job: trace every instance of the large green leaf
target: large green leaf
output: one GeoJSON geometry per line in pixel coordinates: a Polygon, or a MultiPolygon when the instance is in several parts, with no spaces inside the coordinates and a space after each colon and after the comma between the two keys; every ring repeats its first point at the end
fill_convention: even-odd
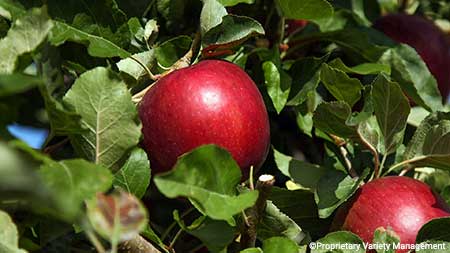
{"type": "Polygon", "coordinates": [[[328,63],[329,66],[333,68],[338,69],[342,71],[347,73],[363,75],[376,74],[383,72],[389,75],[390,75],[391,71],[390,66],[385,64],[377,63],[363,63],[352,67],[348,67],[340,58],[336,58],[336,59],[328,63]]]}
{"type": "Polygon", "coordinates": [[[81,118],[78,114],[68,110],[60,102],[50,95],[48,89],[44,86],[39,87],[42,97],[43,97],[47,115],[49,119],[51,135],[62,135],[77,134],[88,130],[80,123],[81,118]]]}
{"type": "Polygon", "coordinates": [[[424,119],[417,129],[414,135],[408,144],[404,154],[404,160],[394,166],[390,169],[398,169],[408,165],[412,167],[432,167],[446,170],[450,170],[450,113],[438,112],[434,112],[424,119]]]}
{"type": "Polygon", "coordinates": [[[407,120],[410,110],[410,108],[408,100],[401,90],[399,85],[386,79],[385,75],[379,75],[373,83],[372,95],[372,99],[375,113],[378,124],[383,137],[382,140],[383,141],[381,153],[385,154],[389,154],[395,151],[398,146],[402,142],[407,120]]]}
{"type": "Polygon", "coordinates": [[[79,153],[87,159],[111,169],[117,169],[122,159],[127,152],[138,143],[140,135],[140,126],[136,123],[137,114],[135,106],[131,100],[131,95],[123,81],[120,80],[116,74],[106,68],[98,67],[83,74],[77,79],[72,87],[67,93],[64,100],[72,109],[82,117],[81,124],[89,130],[84,133],[70,136],[71,142],[79,153]]]}
{"type": "Polygon", "coordinates": [[[322,64],[320,76],[321,80],[324,84],[327,89],[337,100],[346,102],[351,107],[360,99],[361,95],[362,85],[360,81],[355,78],[351,78],[344,72],[340,70],[333,68],[326,64],[322,64]]]}
{"type": "Polygon", "coordinates": [[[69,24],[57,21],[54,21],[54,26],[50,33],[49,40],[53,45],[58,46],[68,41],[80,43],[88,46],[88,53],[93,56],[100,57],[117,57],[126,58],[132,55],[131,54],[114,43],[102,37],[88,33],[69,24]]]}
{"type": "Polygon", "coordinates": [[[234,216],[249,207],[253,206],[258,196],[257,191],[248,192],[237,195],[236,188],[241,179],[241,172],[238,166],[227,151],[214,145],[204,145],[182,156],[177,162],[172,171],[161,175],[156,175],[154,180],[156,185],[161,192],[169,198],[184,197],[188,197],[198,210],[209,217],[213,219],[230,221],[234,216]]]}
{"type": "Polygon", "coordinates": [[[6,37],[0,40],[0,55],[2,55],[2,59],[0,62],[0,73],[11,73],[15,70],[17,63],[19,57],[25,54],[33,52],[46,38],[52,26],[52,23],[45,12],[40,9],[32,9],[29,14],[22,17],[15,21],[12,27],[8,32],[6,37]]]}
{"type": "Polygon", "coordinates": [[[283,188],[273,187],[269,198],[281,212],[285,214],[297,224],[300,226],[303,231],[307,231],[313,237],[319,236],[326,232],[328,232],[330,223],[329,219],[322,219],[318,217],[317,206],[314,199],[314,194],[309,191],[303,190],[290,190],[283,188]]]}
{"type": "Polygon", "coordinates": [[[322,218],[326,218],[330,216],[336,208],[350,198],[356,191],[359,187],[361,183],[366,178],[370,171],[366,169],[361,177],[356,178],[352,178],[344,173],[340,171],[330,171],[325,175],[321,179],[318,184],[317,189],[315,195],[316,202],[318,206],[319,216],[322,218]]]}
{"type": "Polygon", "coordinates": [[[327,170],[326,168],[303,161],[297,160],[292,157],[285,155],[274,149],[273,148],[275,161],[279,170],[285,175],[289,177],[296,183],[304,187],[314,191],[320,178],[325,174],[327,170]]]}
{"type": "Polygon", "coordinates": [[[113,186],[120,187],[136,196],[136,197],[141,198],[143,197],[150,183],[150,178],[151,174],[149,161],[147,155],[144,150],[137,148],[132,151],[130,156],[127,161],[120,170],[116,172],[114,177],[113,186]]]}
{"type": "Polygon", "coordinates": [[[52,191],[60,212],[56,212],[53,210],[52,214],[59,216],[61,218],[70,220],[76,217],[80,212],[84,201],[92,197],[98,192],[103,192],[107,190],[111,187],[113,177],[107,168],[86,161],[81,159],[74,159],[70,160],[65,160],[58,162],[52,161],[48,161],[43,164],[38,172],[44,184],[52,191]]]}
{"type": "Polygon", "coordinates": [[[279,70],[275,64],[271,61],[267,61],[263,63],[262,68],[264,72],[265,84],[268,93],[272,100],[274,107],[279,114],[284,107],[287,101],[289,95],[291,79],[283,70],[279,70]]]}
{"type": "Polygon", "coordinates": [[[14,223],[11,218],[7,213],[0,210],[0,253],[26,253],[26,251],[18,248],[19,246],[19,237],[17,229],[14,223]]]}
{"type": "Polygon", "coordinates": [[[283,14],[286,18],[295,19],[302,19],[318,21],[325,19],[331,18],[333,14],[333,8],[330,3],[325,0],[304,0],[300,1],[296,0],[276,0],[277,3],[281,9],[283,14]]]}
{"type": "Polygon", "coordinates": [[[381,63],[391,64],[392,76],[413,101],[431,111],[435,111],[442,108],[442,98],[437,87],[437,84],[435,79],[429,71],[427,67],[415,50],[409,46],[404,44],[398,46],[387,50],[380,59],[381,63]]]}
{"type": "Polygon", "coordinates": [[[279,236],[286,237],[295,242],[298,243],[305,239],[306,235],[298,225],[289,217],[285,214],[280,211],[271,201],[267,201],[267,203],[262,219],[258,225],[257,232],[258,238],[262,240],[268,239],[272,237],[279,236]]]}
{"type": "Polygon", "coordinates": [[[309,57],[303,58],[295,62],[291,67],[288,72],[292,78],[292,82],[290,96],[287,105],[292,106],[296,106],[301,104],[307,100],[316,90],[320,80],[320,69],[323,63],[327,60],[329,55],[326,55],[320,58],[309,57]]]}
{"type": "Polygon", "coordinates": [[[257,21],[249,17],[232,15],[227,15],[222,17],[222,22],[218,25],[212,28],[205,33],[202,41],[204,45],[209,46],[227,45],[228,44],[235,46],[244,41],[250,37],[256,35],[264,35],[265,33],[264,29],[261,24],[257,21]]]}
{"type": "Polygon", "coordinates": [[[151,50],[135,54],[127,58],[123,59],[116,64],[120,71],[125,73],[132,77],[136,81],[138,81],[148,74],[145,68],[141,64],[145,65],[149,70],[154,63],[155,57],[154,50],[151,50]]]}
{"type": "Polygon", "coordinates": [[[341,101],[335,102],[323,103],[319,105],[314,113],[313,119],[315,127],[326,133],[332,134],[342,138],[350,138],[348,139],[359,138],[355,126],[348,124],[351,114],[351,109],[347,103],[341,101]]]}
{"type": "Polygon", "coordinates": [[[217,0],[203,0],[203,6],[200,17],[200,25],[202,34],[205,35],[208,31],[222,23],[222,18],[227,15],[227,12],[224,6],[217,0]]]}

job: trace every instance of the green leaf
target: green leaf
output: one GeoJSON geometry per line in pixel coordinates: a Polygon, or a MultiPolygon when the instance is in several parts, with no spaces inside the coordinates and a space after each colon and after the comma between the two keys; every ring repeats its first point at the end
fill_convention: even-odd
{"type": "Polygon", "coordinates": [[[117,169],[122,158],[131,148],[137,145],[141,134],[140,127],[136,122],[137,114],[135,106],[131,100],[131,95],[123,81],[120,80],[116,74],[106,68],[98,67],[81,75],[64,97],[64,102],[68,104],[77,113],[82,117],[82,125],[86,127],[89,131],[85,133],[70,136],[71,141],[77,151],[87,159],[111,169],[117,169]]]}
{"type": "Polygon", "coordinates": [[[333,68],[326,64],[322,64],[320,76],[321,80],[324,84],[327,89],[337,100],[346,102],[351,108],[360,99],[361,95],[362,85],[360,81],[355,78],[351,78],[344,72],[337,69],[333,68]]]}
{"type": "Polygon", "coordinates": [[[386,248],[376,249],[377,253],[395,253],[394,245],[398,245],[399,242],[400,244],[400,239],[396,233],[395,235],[395,232],[389,228],[387,230],[383,228],[377,228],[374,233],[373,244],[378,245],[385,245],[389,248],[386,248]]]}
{"type": "Polygon", "coordinates": [[[435,79],[429,71],[427,67],[415,50],[407,45],[403,44],[388,50],[384,54],[380,59],[380,62],[391,65],[393,79],[397,81],[401,86],[402,88],[414,102],[430,111],[438,110],[442,108],[442,98],[437,87],[437,84],[435,79]]]}
{"type": "Polygon", "coordinates": [[[291,78],[285,73],[281,69],[281,74],[277,67],[274,63],[270,61],[265,61],[262,66],[264,72],[265,84],[268,93],[272,100],[274,107],[279,114],[284,107],[287,101],[289,95],[291,78]],[[282,78],[283,75],[286,78],[282,78]]]}
{"type": "Polygon", "coordinates": [[[281,9],[284,17],[291,19],[304,19],[308,20],[319,21],[325,19],[331,18],[333,14],[333,8],[330,3],[325,0],[304,0],[300,1],[296,0],[277,0],[276,2],[281,9]]]}
{"type": "Polygon", "coordinates": [[[18,150],[23,151],[23,150],[17,147],[17,141],[14,141],[7,144],[1,141],[0,142],[0,160],[2,161],[0,164],[0,201],[4,201],[21,199],[25,199],[35,203],[48,202],[48,195],[46,190],[36,173],[36,165],[32,157],[26,156],[27,152],[23,152],[26,154],[19,153],[18,150]]]}
{"type": "Polygon", "coordinates": [[[292,82],[290,96],[287,105],[292,106],[296,106],[301,104],[307,100],[316,90],[320,80],[320,68],[325,61],[327,60],[329,55],[325,55],[324,57],[318,58],[309,57],[303,58],[295,62],[291,67],[288,72],[292,78],[292,82]]]}
{"type": "MultiPolygon", "coordinates": [[[[264,35],[265,33],[264,29],[261,24],[257,21],[251,18],[243,16],[227,15],[222,17],[222,22],[218,25],[212,28],[203,36],[202,41],[205,46],[209,46],[214,45],[214,46],[232,44],[233,46],[237,45],[241,43],[247,39],[252,36],[259,35],[264,35]]],[[[216,1],[214,0],[207,0],[210,1],[216,1]]]]}
{"type": "Polygon", "coordinates": [[[340,58],[336,58],[336,59],[328,63],[329,66],[347,73],[363,75],[378,74],[383,72],[390,76],[391,73],[391,69],[389,65],[378,63],[363,63],[352,67],[348,67],[340,58]]]}
{"type": "Polygon", "coordinates": [[[37,77],[18,73],[7,75],[0,75],[0,97],[12,95],[22,93],[35,87],[44,84],[43,80],[37,77]]]}
{"type": "Polygon", "coordinates": [[[271,201],[267,201],[267,203],[262,219],[258,224],[257,231],[258,238],[262,240],[268,239],[276,236],[285,237],[293,241],[298,244],[305,239],[306,235],[298,225],[289,217],[285,214],[280,211],[271,201]]]}
{"type": "Polygon", "coordinates": [[[222,23],[222,18],[227,15],[227,11],[223,5],[217,0],[203,0],[203,7],[200,16],[200,24],[202,35],[205,35],[208,31],[222,23]]]}
{"type": "Polygon", "coordinates": [[[233,241],[236,232],[234,228],[227,223],[223,221],[219,221],[210,219],[204,216],[197,218],[190,226],[186,226],[179,216],[178,212],[174,210],[174,218],[183,230],[184,231],[196,237],[202,241],[207,247],[211,252],[221,252],[233,241]]]}
{"type": "Polygon", "coordinates": [[[304,230],[311,234],[312,237],[316,237],[328,232],[330,224],[328,220],[318,218],[317,207],[314,198],[314,194],[309,191],[303,190],[290,190],[283,188],[273,187],[269,198],[281,212],[285,214],[304,230]]]}
{"type": "Polygon", "coordinates": [[[140,80],[144,77],[148,75],[147,71],[135,60],[139,61],[149,69],[151,69],[151,66],[154,64],[155,58],[154,50],[152,50],[148,51],[142,52],[121,60],[116,64],[118,68],[120,71],[125,73],[132,77],[135,81],[139,81],[140,80]],[[134,59],[130,58],[133,57],[134,59]]]}
{"type": "Polygon", "coordinates": [[[285,237],[273,237],[263,241],[263,252],[266,253],[281,253],[279,252],[288,253],[294,253],[307,252],[305,251],[300,251],[299,247],[296,243],[285,237]]]}
{"type": "Polygon", "coordinates": [[[12,73],[16,68],[16,64],[19,57],[27,53],[31,53],[44,41],[52,26],[52,23],[45,12],[40,9],[32,9],[29,14],[20,18],[14,22],[6,37],[0,40],[0,55],[2,55],[2,61],[0,61],[0,73],[12,73]]]}
{"type": "Polygon", "coordinates": [[[161,67],[168,68],[174,64],[187,53],[190,48],[192,41],[191,37],[185,36],[177,36],[166,41],[162,43],[157,47],[155,49],[155,55],[158,63],[161,67]]]}
{"type": "Polygon", "coordinates": [[[318,206],[319,216],[322,218],[326,218],[330,216],[333,212],[338,207],[352,196],[369,173],[367,168],[359,178],[352,178],[345,173],[340,171],[330,171],[322,177],[318,183],[317,188],[315,195],[316,202],[318,206]]]}
{"type": "Polygon", "coordinates": [[[107,190],[111,187],[113,177],[112,176],[108,169],[102,166],[93,164],[81,159],[73,159],[71,160],[64,160],[59,162],[49,161],[45,162],[41,167],[38,172],[43,182],[50,190],[54,195],[56,201],[57,201],[60,212],[53,210],[53,214],[67,220],[71,220],[75,218],[79,215],[84,201],[92,197],[98,192],[103,192],[107,190]]]}
{"type": "Polygon", "coordinates": [[[327,169],[318,165],[310,164],[310,163],[294,159],[293,157],[288,156],[281,153],[273,148],[275,161],[279,170],[285,175],[289,177],[296,183],[304,187],[314,191],[320,178],[326,173],[327,169]]]}
{"type": "MultiPolygon", "coordinates": [[[[427,143],[434,142],[431,137],[434,137],[436,142],[439,142],[441,138],[445,139],[446,131],[442,131],[446,126],[448,121],[450,121],[450,113],[444,112],[436,112],[427,116],[420,124],[417,128],[413,136],[409,142],[404,154],[405,160],[411,159],[417,156],[424,154],[424,145],[427,139],[428,139],[427,143]],[[429,135],[433,130],[434,134],[429,135]],[[435,131],[439,129],[439,131],[435,131]],[[438,126],[441,125],[441,127],[438,126]]],[[[430,150],[431,146],[426,149],[430,150]]]]}
{"type": "Polygon", "coordinates": [[[425,224],[419,231],[417,235],[416,242],[418,244],[423,243],[430,244],[434,246],[441,246],[437,249],[417,249],[417,252],[426,253],[443,253],[447,251],[450,246],[450,235],[447,231],[450,224],[450,218],[442,218],[434,219],[425,224]]]}
{"type": "Polygon", "coordinates": [[[315,127],[326,133],[335,135],[339,137],[352,139],[358,137],[355,126],[351,126],[347,123],[351,115],[351,108],[344,102],[339,101],[335,102],[323,103],[319,105],[314,113],[313,119],[315,127]]]}
{"type": "Polygon", "coordinates": [[[42,97],[43,97],[47,115],[49,119],[51,134],[57,136],[62,136],[81,133],[88,130],[81,124],[81,116],[75,113],[68,110],[58,101],[50,95],[48,89],[44,86],[39,87],[42,97]]]}
{"type": "Polygon", "coordinates": [[[17,229],[14,223],[10,217],[7,213],[0,210],[0,253],[26,253],[27,251],[19,249],[18,247],[19,243],[19,237],[17,229]]]}
{"type": "Polygon", "coordinates": [[[132,55],[131,54],[114,43],[102,37],[91,34],[77,28],[68,24],[58,21],[53,21],[54,26],[50,33],[49,39],[52,45],[59,46],[68,41],[79,43],[88,46],[88,52],[91,56],[98,57],[115,57],[126,58],[132,55]]]}
{"type": "Polygon", "coordinates": [[[146,153],[140,148],[137,148],[132,151],[130,156],[127,161],[120,170],[115,173],[113,184],[116,187],[120,187],[136,196],[136,197],[141,198],[143,197],[150,183],[151,172],[150,167],[149,161],[146,153]]]}
{"type": "Polygon", "coordinates": [[[24,7],[19,2],[12,0],[0,0],[0,16],[2,16],[8,19],[9,20],[14,20],[26,14],[26,11],[24,7]]]}
{"type": "Polygon", "coordinates": [[[230,221],[233,216],[254,205],[259,193],[255,191],[247,192],[236,196],[236,188],[241,179],[241,172],[238,166],[227,151],[214,145],[206,145],[195,149],[191,152],[184,155],[178,160],[172,171],[161,175],[156,175],[154,181],[159,190],[166,196],[170,198],[183,197],[188,197],[198,210],[212,219],[230,221]]]}
{"type": "Polygon", "coordinates": [[[379,75],[373,83],[372,98],[376,118],[383,138],[382,148],[381,153],[385,154],[389,154],[395,151],[402,141],[410,109],[408,100],[401,90],[399,85],[386,79],[384,75],[379,75]]]}
{"type": "Polygon", "coordinates": [[[409,143],[405,151],[403,161],[393,166],[391,169],[397,169],[407,165],[414,167],[431,167],[446,170],[450,170],[450,145],[447,143],[450,143],[450,113],[438,112],[431,114],[423,120],[417,129],[409,143]]]}
{"type": "Polygon", "coordinates": [[[346,249],[341,249],[337,252],[344,253],[364,253],[366,252],[363,241],[356,235],[350,232],[342,231],[330,233],[313,244],[310,244],[311,248],[311,253],[325,253],[332,252],[326,248],[334,248],[338,245],[346,245],[350,246],[346,249]]]}

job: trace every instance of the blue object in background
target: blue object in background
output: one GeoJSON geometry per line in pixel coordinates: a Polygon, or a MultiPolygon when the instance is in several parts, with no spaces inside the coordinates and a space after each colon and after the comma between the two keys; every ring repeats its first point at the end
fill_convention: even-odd
{"type": "Polygon", "coordinates": [[[7,127],[11,135],[27,143],[31,147],[36,149],[40,149],[44,143],[48,135],[48,130],[46,129],[36,128],[28,126],[25,126],[17,124],[12,124],[7,127]]]}

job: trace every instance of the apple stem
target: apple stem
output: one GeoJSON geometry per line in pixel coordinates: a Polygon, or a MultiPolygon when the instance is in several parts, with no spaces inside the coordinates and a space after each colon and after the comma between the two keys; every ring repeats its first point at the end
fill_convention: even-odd
{"type": "Polygon", "coordinates": [[[381,161],[381,163],[379,167],[379,170],[375,171],[374,176],[375,179],[380,177],[381,172],[380,174],[380,172],[383,170],[385,162],[386,162],[387,156],[388,155],[383,155],[383,157],[381,161]]]}
{"type": "Polygon", "coordinates": [[[275,182],[275,178],[271,175],[266,174],[260,176],[257,181],[255,189],[259,192],[258,198],[254,206],[246,210],[245,213],[247,218],[248,224],[244,224],[242,227],[241,232],[240,244],[242,249],[250,248],[255,246],[257,235],[256,229],[258,224],[261,220],[263,216],[266,206],[267,201],[270,194],[273,186],[275,182]]]}
{"type": "Polygon", "coordinates": [[[123,243],[119,246],[119,252],[126,253],[161,253],[161,251],[160,251],[149,242],[145,240],[142,236],[138,235],[132,239],[127,241],[123,243]]]}

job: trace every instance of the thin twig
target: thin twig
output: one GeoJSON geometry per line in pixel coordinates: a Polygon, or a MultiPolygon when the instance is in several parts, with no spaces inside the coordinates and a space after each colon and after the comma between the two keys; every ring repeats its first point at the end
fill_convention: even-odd
{"type": "Polygon", "coordinates": [[[347,149],[343,146],[340,146],[340,151],[344,159],[348,172],[352,178],[356,178],[359,177],[357,173],[353,168],[351,162],[348,158],[348,153],[347,149]]]}
{"type": "Polygon", "coordinates": [[[242,225],[240,243],[242,249],[250,248],[255,246],[257,235],[257,226],[263,216],[266,206],[267,200],[270,194],[272,188],[275,182],[275,178],[271,175],[264,174],[259,177],[256,185],[256,189],[259,193],[258,198],[254,206],[246,210],[246,214],[248,218],[248,225],[246,224],[242,225]]]}
{"type": "Polygon", "coordinates": [[[253,189],[254,191],[254,181],[253,183],[254,179],[253,180],[254,176],[254,169],[253,165],[251,166],[250,167],[249,183],[249,186],[252,191],[253,189]]]}
{"type": "Polygon", "coordinates": [[[380,177],[380,175],[383,169],[384,169],[384,165],[386,161],[387,157],[387,155],[383,155],[380,166],[378,167],[381,168],[377,171],[375,171],[374,176],[375,179],[380,177]]]}

